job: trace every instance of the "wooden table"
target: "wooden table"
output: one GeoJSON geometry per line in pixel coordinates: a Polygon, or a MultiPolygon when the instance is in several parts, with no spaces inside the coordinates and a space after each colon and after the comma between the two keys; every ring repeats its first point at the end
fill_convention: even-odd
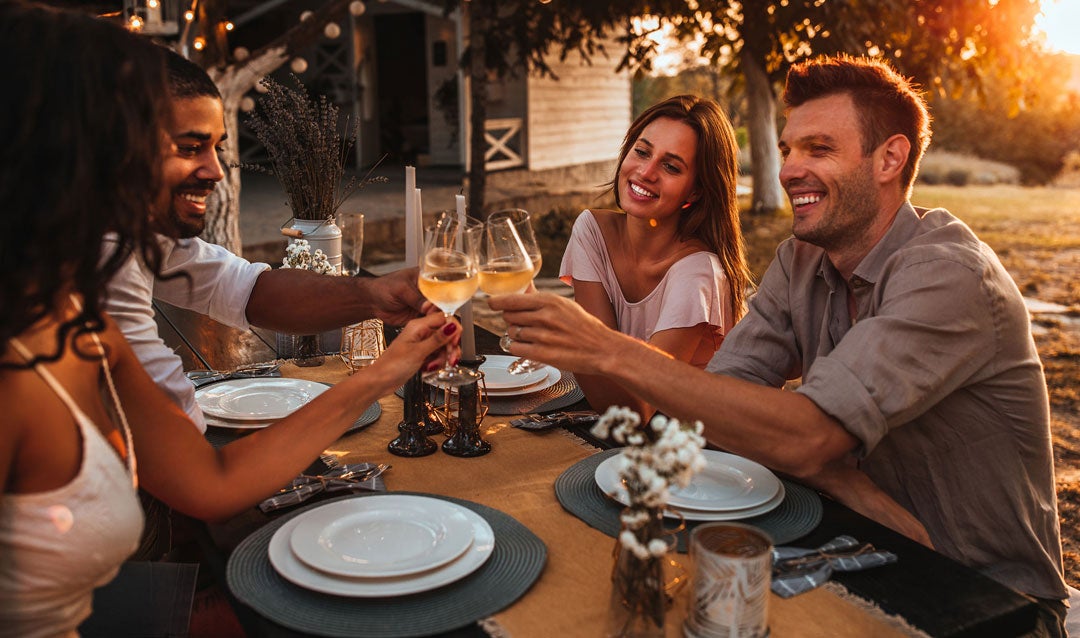
{"type": "MultiPolygon", "coordinates": [[[[602,636],[608,607],[614,539],[594,529],[561,508],[553,491],[554,480],[568,467],[600,450],[587,435],[560,429],[535,434],[508,426],[509,417],[487,417],[482,424],[483,437],[493,445],[490,454],[472,459],[451,457],[441,452],[422,458],[401,458],[388,452],[385,445],[396,436],[398,423],[402,420],[402,400],[392,395],[379,400],[384,413],[375,424],[341,439],[327,450],[342,456],[345,462],[389,463],[394,467],[383,476],[389,490],[443,494],[481,503],[510,514],[545,541],[549,560],[539,580],[522,598],[490,619],[511,636],[602,636]]],[[[897,564],[857,573],[838,574],[829,586],[786,600],[771,595],[769,616],[772,638],[853,638],[915,635],[948,636],[1015,636],[1033,627],[1036,612],[1033,603],[1008,588],[884,528],[825,498],[824,520],[815,531],[791,545],[811,548],[844,533],[899,555],[897,564]]],[[[251,531],[271,519],[255,510],[213,530],[215,544],[226,551],[251,531]]],[[[319,368],[282,367],[282,374],[333,383],[345,377],[345,366],[331,357],[319,368]]],[[[250,635],[297,635],[247,611],[246,618],[250,635]]],[[[668,636],[681,636],[682,611],[677,604],[668,619],[668,636]]],[[[494,351],[494,337],[477,335],[481,351],[494,351]]],[[[485,636],[485,632],[474,626],[446,635],[485,636]]]]}

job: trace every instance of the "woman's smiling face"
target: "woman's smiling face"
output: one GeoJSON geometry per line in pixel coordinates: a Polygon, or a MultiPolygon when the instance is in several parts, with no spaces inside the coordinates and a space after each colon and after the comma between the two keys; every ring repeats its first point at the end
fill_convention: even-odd
{"type": "Polygon", "coordinates": [[[696,199],[696,161],[698,142],[697,134],[688,124],[670,118],[660,117],[648,124],[633,144],[620,166],[617,185],[621,207],[630,215],[658,220],[676,214],[688,200],[696,199]]]}

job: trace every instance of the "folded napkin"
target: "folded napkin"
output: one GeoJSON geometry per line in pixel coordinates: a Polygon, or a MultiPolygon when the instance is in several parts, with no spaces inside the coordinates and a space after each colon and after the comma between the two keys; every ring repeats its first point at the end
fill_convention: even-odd
{"type": "Polygon", "coordinates": [[[777,547],[773,549],[772,592],[783,598],[788,598],[813,589],[827,582],[834,571],[856,571],[893,563],[899,559],[892,552],[876,550],[871,544],[861,544],[854,538],[845,535],[838,537],[816,549],[788,547],[777,547]]]}
{"type": "Polygon", "coordinates": [[[509,421],[512,427],[528,430],[544,430],[556,427],[574,425],[589,424],[598,420],[599,416],[595,411],[562,411],[544,415],[538,414],[526,414],[520,418],[509,421]]]}
{"type": "Polygon", "coordinates": [[[266,499],[259,504],[259,508],[266,513],[299,504],[322,492],[333,492],[349,490],[386,491],[386,486],[380,474],[390,467],[368,463],[358,463],[341,465],[317,475],[302,474],[277,494],[266,499]]]}

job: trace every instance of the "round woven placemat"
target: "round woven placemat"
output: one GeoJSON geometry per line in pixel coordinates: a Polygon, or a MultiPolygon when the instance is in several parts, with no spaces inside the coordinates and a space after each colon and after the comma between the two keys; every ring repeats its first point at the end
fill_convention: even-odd
{"type": "Polygon", "coordinates": [[[488,395],[488,415],[516,415],[530,413],[541,413],[561,409],[569,406],[584,398],[584,394],[578,385],[572,373],[563,371],[559,381],[554,385],[538,392],[521,395],[509,396],[498,396],[488,395]]]}
{"type": "MultiPolygon", "coordinates": [[[[483,505],[445,496],[408,492],[394,492],[442,499],[468,508],[483,517],[492,527],[495,537],[494,551],[485,564],[463,579],[431,591],[389,598],[357,598],[326,595],[296,586],[279,576],[269,561],[268,548],[271,536],[288,520],[312,508],[305,508],[277,519],[254,532],[234,550],[227,564],[227,583],[234,595],[266,618],[291,629],[323,636],[406,637],[440,633],[462,627],[498,612],[511,604],[527,591],[539,576],[546,562],[547,549],[542,540],[509,515],[483,505]]],[[[342,499],[332,499],[312,506],[320,506],[342,499]]],[[[361,494],[342,498],[363,498],[369,496],[361,494]]]]}
{"type": "MultiPolygon", "coordinates": [[[[209,426],[204,436],[216,449],[258,430],[254,429],[246,429],[236,430],[209,426]]],[[[379,403],[375,402],[369,406],[345,432],[347,434],[363,428],[379,419],[382,413],[382,409],[379,403]]]]}
{"type": "MultiPolygon", "coordinates": [[[[556,479],[555,486],[556,495],[562,507],[591,526],[612,537],[616,537],[620,530],[619,515],[624,507],[606,495],[597,485],[594,477],[596,468],[603,460],[619,453],[620,449],[611,449],[591,456],[571,466],[556,479]]],[[[775,509],[760,516],[739,520],[738,522],[755,526],[769,534],[776,545],[786,544],[811,532],[821,521],[823,509],[820,498],[816,492],[803,486],[787,481],[783,481],[786,492],[783,502],[775,509]]],[[[679,552],[687,552],[689,533],[699,522],[687,521],[685,530],[677,534],[679,552]]],[[[670,530],[678,527],[678,521],[665,518],[665,524],[670,530]]]]}

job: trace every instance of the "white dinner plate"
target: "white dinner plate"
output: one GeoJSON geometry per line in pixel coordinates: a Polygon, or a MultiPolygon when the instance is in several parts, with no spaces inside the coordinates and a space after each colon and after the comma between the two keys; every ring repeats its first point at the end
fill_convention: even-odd
{"type": "MultiPolygon", "coordinates": [[[[466,552],[457,559],[439,568],[426,572],[398,577],[380,578],[355,578],[334,576],[309,567],[297,558],[290,549],[290,538],[301,517],[297,517],[287,522],[278,529],[271,538],[268,549],[269,560],[279,575],[296,585],[313,591],[340,596],[369,598],[405,595],[436,589],[461,579],[476,571],[488,560],[494,549],[495,538],[492,528],[480,515],[466,508],[466,514],[472,525],[473,541],[466,552]]],[[[356,500],[376,497],[362,497],[356,500]]]]}
{"type": "Polygon", "coordinates": [[[541,391],[549,388],[557,384],[561,379],[561,371],[551,366],[545,366],[546,378],[535,384],[524,388],[514,389],[487,389],[487,395],[494,397],[506,397],[523,395],[541,391]]]}
{"type": "Polygon", "coordinates": [[[246,378],[222,381],[196,390],[196,400],[204,413],[219,419],[266,422],[284,418],[328,389],[325,384],[294,378],[246,378]]]}
{"type": "Polygon", "coordinates": [[[735,521],[762,515],[771,511],[779,506],[784,500],[786,493],[782,482],[775,496],[764,503],[756,506],[738,510],[720,511],[708,511],[685,509],[670,506],[664,512],[664,517],[677,519],[681,516],[685,520],[698,522],[707,521],[711,522],[720,521],[735,521]]]}
{"type": "MultiPolygon", "coordinates": [[[[781,487],[781,482],[772,472],[760,464],[738,456],[713,450],[702,450],[707,466],[695,475],[686,488],[671,488],[668,505],[683,511],[718,512],[740,511],[759,506],[773,499],[781,487]]],[[[595,473],[595,480],[601,489],[624,505],[628,503],[628,496],[618,473],[621,455],[615,455],[601,462],[595,473]]]]}
{"type": "Polygon", "coordinates": [[[432,570],[461,556],[473,542],[473,529],[464,507],[443,500],[420,496],[387,494],[341,501],[316,508],[302,515],[290,538],[290,546],[294,554],[310,567],[335,575],[370,578],[402,576],[432,570]]]}
{"type": "Polygon", "coordinates": [[[260,429],[268,427],[277,422],[276,420],[262,421],[235,421],[217,418],[204,413],[204,421],[210,426],[219,428],[247,430],[248,429],[260,429]]]}
{"type": "Polygon", "coordinates": [[[486,361],[479,367],[484,373],[485,386],[489,390],[518,390],[541,383],[548,377],[548,366],[542,366],[525,374],[512,374],[508,371],[508,367],[517,357],[501,355],[485,355],[486,361]]]}

